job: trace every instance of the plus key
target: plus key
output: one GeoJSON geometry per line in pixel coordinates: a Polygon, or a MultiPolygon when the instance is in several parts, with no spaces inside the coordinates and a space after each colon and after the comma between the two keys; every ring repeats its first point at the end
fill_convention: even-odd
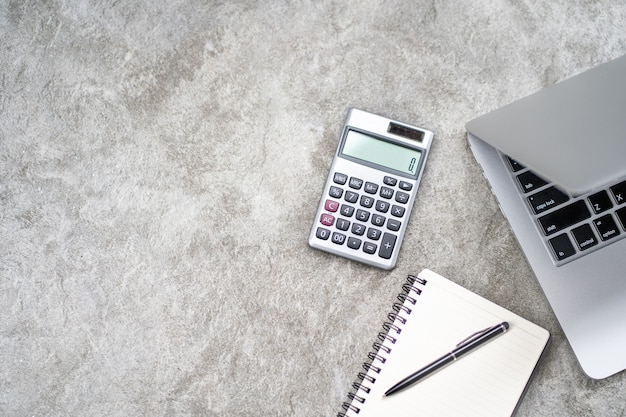
{"type": "Polygon", "coordinates": [[[378,254],[382,258],[387,259],[391,258],[396,241],[396,236],[390,233],[384,233],[381,243],[380,249],[378,254]]]}

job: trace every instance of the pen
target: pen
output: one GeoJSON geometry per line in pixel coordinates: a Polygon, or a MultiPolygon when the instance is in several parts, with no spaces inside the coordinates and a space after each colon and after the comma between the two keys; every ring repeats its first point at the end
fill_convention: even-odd
{"type": "Polygon", "coordinates": [[[400,391],[448,365],[467,353],[500,335],[506,332],[509,328],[509,322],[503,322],[496,325],[477,332],[471,335],[459,343],[455,349],[419,370],[400,381],[385,392],[384,396],[388,396],[400,391]]]}

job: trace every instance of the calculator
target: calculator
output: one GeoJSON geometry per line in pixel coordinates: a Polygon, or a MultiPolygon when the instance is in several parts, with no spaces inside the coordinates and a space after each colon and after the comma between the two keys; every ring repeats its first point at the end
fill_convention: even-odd
{"type": "Polygon", "coordinates": [[[358,109],[350,109],[339,142],[322,194],[309,237],[309,245],[314,248],[387,270],[394,269],[416,196],[421,177],[434,135],[431,131],[396,121],[358,109]]]}

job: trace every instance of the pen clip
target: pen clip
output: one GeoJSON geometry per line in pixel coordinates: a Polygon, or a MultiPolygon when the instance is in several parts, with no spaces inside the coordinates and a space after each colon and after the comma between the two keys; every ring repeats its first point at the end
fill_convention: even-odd
{"type": "Polygon", "coordinates": [[[493,329],[498,326],[500,326],[500,324],[492,326],[491,326],[484,329],[478,331],[470,335],[461,341],[456,345],[457,348],[462,346],[478,338],[492,329],[493,329]]]}

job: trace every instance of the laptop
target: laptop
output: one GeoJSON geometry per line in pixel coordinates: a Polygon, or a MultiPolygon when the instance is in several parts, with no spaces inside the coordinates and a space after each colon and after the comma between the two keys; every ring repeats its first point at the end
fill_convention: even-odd
{"type": "Polygon", "coordinates": [[[471,150],[481,166],[504,215],[507,219],[584,372],[591,378],[602,379],[626,369],[626,234],[626,59],[625,55],[470,121],[466,125],[471,150]]]}

